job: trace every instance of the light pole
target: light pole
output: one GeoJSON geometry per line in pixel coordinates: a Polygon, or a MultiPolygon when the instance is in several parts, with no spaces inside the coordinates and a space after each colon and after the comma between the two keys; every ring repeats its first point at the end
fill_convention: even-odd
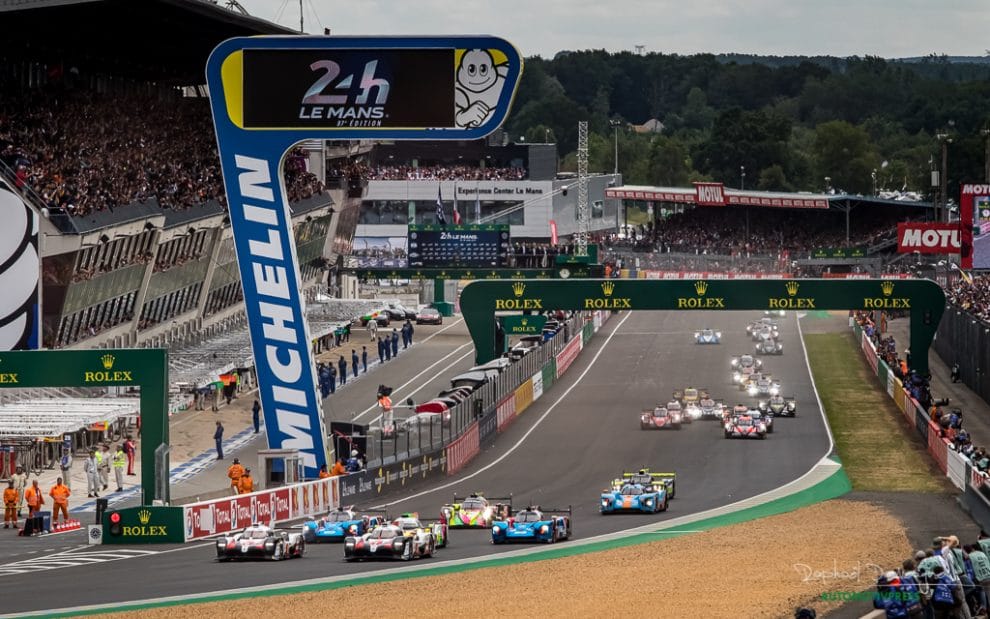
{"type": "Polygon", "coordinates": [[[825,185],[825,193],[828,194],[831,192],[831,180],[832,180],[830,176],[826,176],[824,177],[825,185]]]}
{"type": "Polygon", "coordinates": [[[936,137],[939,141],[941,145],[941,166],[939,178],[939,198],[936,210],[936,216],[938,223],[948,219],[948,214],[947,205],[948,201],[947,188],[947,156],[948,146],[953,140],[949,132],[954,126],[954,121],[948,120],[948,128],[944,131],[936,133],[936,137]]]}
{"type": "Polygon", "coordinates": [[[874,168],[871,173],[872,182],[873,190],[873,196],[876,197],[877,195],[877,170],[878,169],[874,168]]]}
{"type": "Polygon", "coordinates": [[[740,190],[744,190],[745,188],[745,179],[746,175],[745,170],[745,166],[741,165],[740,168],[740,190]]]}
{"type": "Polygon", "coordinates": [[[613,128],[614,132],[614,175],[618,175],[619,171],[618,166],[618,128],[622,125],[621,120],[613,119],[609,121],[609,126],[613,128]]]}
{"type": "Polygon", "coordinates": [[[981,130],[981,132],[985,139],[985,182],[990,183],[990,128],[985,128],[981,130]]]}

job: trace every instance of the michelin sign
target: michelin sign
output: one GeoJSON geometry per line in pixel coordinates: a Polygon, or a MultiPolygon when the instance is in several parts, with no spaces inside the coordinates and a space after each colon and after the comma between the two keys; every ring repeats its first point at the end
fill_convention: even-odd
{"type": "Polygon", "coordinates": [[[219,45],[209,57],[206,73],[255,362],[269,448],[299,449],[308,477],[315,477],[328,459],[326,436],[301,293],[301,283],[288,203],[281,171],[283,155],[294,144],[305,139],[466,140],[482,138],[498,128],[506,118],[522,72],[522,57],[510,43],[490,36],[382,38],[280,37],[233,38],[219,45]]]}

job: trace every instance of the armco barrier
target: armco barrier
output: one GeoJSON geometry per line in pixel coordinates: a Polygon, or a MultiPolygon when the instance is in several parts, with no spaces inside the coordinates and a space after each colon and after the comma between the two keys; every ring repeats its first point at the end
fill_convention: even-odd
{"type": "Polygon", "coordinates": [[[497,424],[497,431],[501,432],[510,425],[516,416],[515,402],[516,397],[514,392],[504,398],[498,405],[496,410],[497,424]]]}
{"type": "Polygon", "coordinates": [[[371,469],[339,477],[339,484],[341,503],[345,505],[355,504],[370,500],[391,489],[404,489],[442,476],[446,468],[446,456],[444,448],[414,458],[375,467],[371,469]]]}
{"type": "Polygon", "coordinates": [[[497,435],[498,425],[497,411],[491,411],[479,419],[478,423],[479,445],[485,445],[489,439],[493,438],[497,435]]]}
{"type": "Polygon", "coordinates": [[[932,421],[928,421],[928,450],[935,460],[942,473],[947,473],[947,454],[948,448],[946,442],[941,438],[938,425],[932,421]]]}
{"type": "Polygon", "coordinates": [[[338,478],[334,477],[251,493],[195,503],[184,506],[185,542],[239,530],[253,523],[275,524],[324,513],[340,505],[338,478]]]}
{"type": "Polygon", "coordinates": [[[928,440],[928,418],[921,410],[911,407],[907,407],[909,411],[913,411],[914,420],[913,422],[922,440],[927,444],[928,440]]]}
{"type": "Polygon", "coordinates": [[[533,401],[538,400],[542,395],[544,390],[543,383],[543,375],[542,370],[533,375],[530,381],[532,385],[533,396],[532,397],[533,401]]]}
{"type": "Polygon", "coordinates": [[[528,380],[518,387],[515,392],[515,414],[518,415],[522,414],[525,410],[533,401],[533,394],[532,381],[528,380]]]}
{"type": "Polygon", "coordinates": [[[544,391],[548,390],[553,384],[556,378],[556,361],[553,357],[541,370],[542,374],[542,383],[544,391]]]}
{"type": "Polygon", "coordinates": [[[872,369],[874,374],[877,374],[878,360],[876,351],[872,342],[866,334],[864,330],[861,335],[861,348],[865,356],[868,363],[872,369]]]}
{"type": "Polygon", "coordinates": [[[968,460],[963,456],[954,450],[947,450],[947,475],[954,485],[961,490],[965,488],[967,473],[967,468],[968,460]]]}
{"type": "Polygon", "coordinates": [[[582,339],[579,337],[573,339],[556,357],[556,378],[560,378],[574,361],[578,356],[582,348],[582,339]]]}
{"type": "Polygon", "coordinates": [[[476,422],[467,428],[463,435],[448,445],[446,449],[447,457],[447,474],[452,475],[456,473],[464,467],[480,450],[479,433],[478,423],[476,422]]]}

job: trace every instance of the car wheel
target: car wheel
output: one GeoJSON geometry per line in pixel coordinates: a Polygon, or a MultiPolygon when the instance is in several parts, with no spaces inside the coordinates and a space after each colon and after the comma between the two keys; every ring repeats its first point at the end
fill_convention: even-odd
{"type": "Polygon", "coordinates": [[[306,543],[305,544],[305,540],[300,540],[300,541],[297,547],[297,552],[295,556],[301,558],[304,556],[306,543]]]}
{"type": "Polygon", "coordinates": [[[402,553],[401,558],[404,561],[410,561],[413,557],[413,541],[409,540],[404,544],[402,553]]]}
{"type": "Polygon", "coordinates": [[[426,551],[424,552],[423,556],[427,558],[431,558],[433,556],[435,548],[435,544],[433,540],[430,540],[427,545],[426,551]]]}
{"type": "Polygon", "coordinates": [[[273,561],[279,561],[283,559],[285,551],[284,546],[282,542],[278,542],[275,546],[272,557],[273,561]]]}
{"type": "Polygon", "coordinates": [[[724,433],[724,437],[727,439],[729,439],[731,437],[731,433],[729,431],[725,431],[724,433]]]}

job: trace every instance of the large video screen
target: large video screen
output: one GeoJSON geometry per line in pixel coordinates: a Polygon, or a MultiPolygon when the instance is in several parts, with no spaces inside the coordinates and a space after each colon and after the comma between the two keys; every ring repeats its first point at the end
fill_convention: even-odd
{"type": "Polygon", "coordinates": [[[407,237],[388,237],[356,236],[353,241],[353,248],[351,254],[356,260],[356,267],[361,268],[379,269],[388,268],[407,268],[407,237]]]}
{"type": "Polygon", "coordinates": [[[510,227],[505,225],[465,225],[444,227],[436,225],[410,225],[408,229],[408,259],[410,267],[435,268],[496,268],[507,266],[510,249],[510,227]]]}

